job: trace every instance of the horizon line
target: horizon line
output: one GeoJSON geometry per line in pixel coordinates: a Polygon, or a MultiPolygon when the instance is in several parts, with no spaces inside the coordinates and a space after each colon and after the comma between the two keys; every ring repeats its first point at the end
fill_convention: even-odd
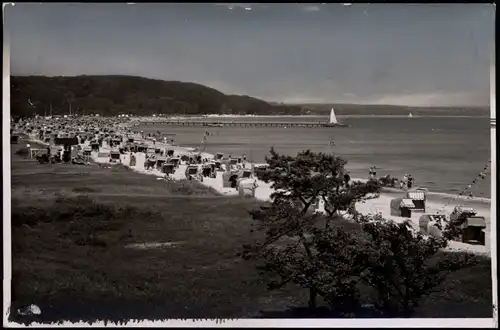
{"type": "Polygon", "coordinates": [[[433,105],[425,106],[427,105],[413,105],[391,104],[367,103],[349,103],[337,102],[339,103],[333,102],[302,102],[304,103],[296,102],[287,102],[271,101],[267,102],[279,103],[285,105],[310,105],[341,106],[345,105],[350,106],[378,106],[382,107],[386,106],[391,107],[399,107],[416,108],[435,109],[440,108],[438,109],[459,108],[485,108],[489,109],[491,105],[449,105],[445,106],[433,105]]]}

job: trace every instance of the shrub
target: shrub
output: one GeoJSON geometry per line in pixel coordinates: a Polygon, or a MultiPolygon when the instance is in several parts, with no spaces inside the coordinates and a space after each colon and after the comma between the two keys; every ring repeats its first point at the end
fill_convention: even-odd
{"type": "Polygon", "coordinates": [[[459,255],[455,258],[449,258],[436,261],[436,257],[441,249],[447,246],[447,241],[443,239],[425,236],[413,230],[409,222],[398,223],[383,220],[364,223],[363,230],[368,236],[368,242],[360,249],[363,256],[360,260],[364,260],[364,271],[361,276],[362,280],[377,292],[376,302],[375,306],[386,316],[399,316],[410,317],[422,298],[438,290],[440,285],[450,273],[469,267],[477,263],[474,255],[459,255]]]}
{"type": "Polygon", "coordinates": [[[132,168],[131,168],[127,166],[122,163],[118,163],[118,164],[113,165],[111,169],[113,172],[126,171],[130,172],[133,171],[132,168]]]}
{"type": "Polygon", "coordinates": [[[23,157],[28,157],[29,155],[29,149],[27,148],[22,148],[18,149],[15,153],[17,155],[23,157]]]}
{"type": "Polygon", "coordinates": [[[216,190],[210,187],[205,186],[198,182],[184,179],[185,180],[173,181],[165,181],[165,185],[170,192],[175,194],[177,193],[183,195],[191,195],[212,196],[216,196],[220,195],[216,190]]]}
{"type": "Polygon", "coordinates": [[[96,192],[100,191],[98,189],[86,187],[76,187],[71,190],[76,193],[83,193],[96,192]]]}
{"type": "Polygon", "coordinates": [[[105,204],[100,204],[91,199],[86,196],[78,196],[75,198],[68,198],[58,197],[53,204],[45,208],[30,207],[24,208],[20,208],[14,207],[12,213],[12,225],[13,229],[26,225],[33,227],[45,223],[59,223],[59,238],[68,239],[78,245],[90,245],[100,247],[105,247],[109,244],[104,235],[107,233],[120,230],[132,219],[149,219],[161,217],[161,214],[133,207],[117,207],[105,204]]]}

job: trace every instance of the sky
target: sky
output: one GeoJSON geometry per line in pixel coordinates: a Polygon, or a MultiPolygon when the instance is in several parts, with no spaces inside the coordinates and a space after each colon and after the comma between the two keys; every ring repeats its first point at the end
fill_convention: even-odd
{"type": "Polygon", "coordinates": [[[61,76],[118,74],[139,76],[158,79],[197,82],[230,94],[249,95],[271,101],[291,103],[339,103],[384,104],[419,106],[485,106],[489,104],[489,73],[493,51],[495,8],[490,4],[411,5],[407,4],[232,4],[228,3],[140,4],[83,4],[29,4],[19,3],[4,9],[5,32],[10,41],[11,75],[61,76]]]}

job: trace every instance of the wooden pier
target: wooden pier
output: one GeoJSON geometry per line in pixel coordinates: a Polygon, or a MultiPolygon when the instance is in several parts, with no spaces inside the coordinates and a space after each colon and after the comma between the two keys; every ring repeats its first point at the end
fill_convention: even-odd
{"type": "Polygon", "coordinates": [[[280,122],[224,122],[202,121],[167,121],[144,121],[141,123],[146,125],[151,124],[161,124],[173,126],[187,126],[210,127],[266,127],[299,128],[313,128],[334,127],[336,126],[341,127],[346,126],[341,124],[337,125],[333,125],[326,123],[310,123],[312,122],[304,123],[292,122],[288,123],[280,122]]]}

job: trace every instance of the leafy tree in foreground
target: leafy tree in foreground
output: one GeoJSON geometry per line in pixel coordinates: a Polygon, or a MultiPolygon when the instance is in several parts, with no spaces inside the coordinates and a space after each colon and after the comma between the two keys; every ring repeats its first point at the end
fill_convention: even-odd
{"type": "Polygon", "coordinates": [[[462,254],[453,254],[441,255],[441,250],[448,245],[445,239],[424,236],[419,232],[415,232],[409,222],[398,223],[381,219],[371,219],[363,216],[363,231],[367,238],[366,242],[359,246],[361,256],[357,259],[363,261],[361,277],[361,281],[374,289],[376,293],[375,307],[386,316],[397,316],[410,317],[418,306],[422,298],[438,291],[440,286],[449,274],[455,271],[474,265],[476,261],[474,255],[462,254]]]}
{"type": "MultiPolygon", "coordinates": [[[[272,147],[270,151],[271,156],[266,158],[267,166],[266,170],[258,173],[258,178],[267,183],[272,182],[271,188],[276,191],[271,195],[271,200],[286,200],[300,208],[303,214],[307,213],[312,205],[322,199],[325,211],[330,218],[337,214],[337,211],[347,211],[357,202],[365,200],[368,194],[380,192],[378,182],[370,181],[366,183],[354,182],[347,184],[344,180],[345,166],[347,161],[334,155],[323,153],[316,153],[309,150],[299,152],[296,157],[279,155],[272,147]]],[[[326,221],[326,227],[330,221],[326,221]]]]}
{"type": "Polygon", "coordinates": [[[273,182],[272,187],[278,191],[272,195],[272,204],[251,212],[258,230],[265,233],[263,241],[250,246],[244,246],[244,257],[264,261],[258,268],[269,280],[269,289],[278,289],[291,282],[309,290],[309,308],[316,308],[318,294],[338,313],[352,317],[364,303],[370,302],[383,316],[411,316],[423,297],[437,291],[448,274],[473,264],[475,259],[465,255],[455,254],[451,257],[443,258],[440,250],[448,245],[446,240],[427,237],[415,232],[408,222],[398,223],[384,220],[381,216],[365,217],[351,208],[355,202],[364,200],[369,192],[377,192],[378,186],[374,183],[360,183],[347,187],[342,183],[341,175],[345,161],[335,156],[307,151],[299,153],[297,157],[281,156],[271,149],[271,157],[267,158],[268,168],[259,174],[259,178],[267,182],[273,182]],[[335,211],[351,209],[359,227],[352,224],[345,228],[333,225],[346,220],[334,221],[335,211]],[[319,215],[308,211],[315,198],[321,198],[325,201],[327,216],[319,215]],[[367,289],[375,295],[367,294],[367,289]],[[321,226],[321,221],[328,225],[321,226]]]}
{"type": "Polygon", "coordinates": [[[283,200],[279,200],[271,205],[252,212],[254,218],[257,222],[257,230],[265,231],[265,237],[263,241],[252,246],[245,246],[245,258],[253,257],[263,261],[259,268],[263,275],[269,279],[268,288],[272,290],[281,288],[289,283],[293,283],[309,290],[309,307],[315,308],[317,295],[323,297],[329,304],[345,311],[352,307],[357,301],[356,292],[352,290],[354,286],[349,284],[349,277],[359,273],[347,245],[354,246],[350,239],[355,240],[355,237],[335,228],[325,230],[316,228],[315,223],[322,217],[317,214],[302,214],[300,209],[283,200]],[[326,245],[338,252],[332,257],[324,253],[326,245]],[[325,238],[325,231],[329,236],[325,238]],[[318,249],[318,245],[324,249],[318,249]]]}
{"type": "Polygon", "coordinates": [[[344,167],[346,161],[337,156],[321,153],[315,153],[308,150],[298,153],[296,157],[280,155],[271,147],[271,157],[265,157],[268,165],[265,170],[257,174],[258,178],[266,182],[272,182],[271,186],[275,191],[271,196],[273,202],[271,207],[263,207],[250,213],[259,224],[259,229],[265,231],[266,235],[265,241],[252,247],[245,247],[247,258],[251,255],[266,260],[264,270],[275,273],[280,279],[277,283],[272,282],[271,287],[276,288],[292,282],[310,289],[310,296],[309,307],[316,307],[316,295],[325,285],[321,282],[329,281],[320,279],[326,274],[332,274],[333,270],[326,271],[320,268],[322,264],[317,255],[313,250],[314,240],[313,236],[320,220],[324,221],[324,227],[328,228],[337,211],[350,209],[358,201],[362,201],[369,192],[378,192],[378,186],[374,183],[365,184],[358,182],[348,185],[344,182],[344,167]],[[326,217],[311,213],[310,208],[318,199],[322,199],[325,205],[326,217]]]}

